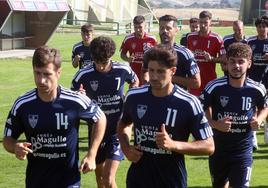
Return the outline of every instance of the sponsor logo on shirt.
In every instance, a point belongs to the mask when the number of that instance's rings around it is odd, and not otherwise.
[[[204,116],[203,115],[202,121],[201,119],[200,124],[203,124],[208,122],[207,118]]]
[[[66,153],[65,152],[61,152],[57,153],[58,152],[50,153],[46,153],[44,149],[44,151],[37,151],[43,148],[66,148],[67,146],[67,138],[64,136],[53,136],[52,134],[46,133],[48,134],[39,134],[35,136],[37,137],[31,137],[31,143],[33,152],[33,156],[36,157],[48,158],[49,159],[64,158],[66,157]]]
[[[160,148],[156,148],[153,145],[155,145],[156,144],[151,145],[153,146],[148,146],[149,141],[150,142],[153,143],[155,142],[156,131],[157,133],[158,129],[158,128],[151,126],[142,126],[141,130],[135,128],[135,135],[136,143],[139,145],[141,145],[141,150],[149,153],[156,154],[171,154],[171,152]],[[171,133],[169,136],[172,138],[172,137]]]
[[[105,105],[107,106],[112,105],[116,105],[120,103],[121,99],[122,98],[118,95],[100,95],[99,97],[98,95],[97,102],[98,105],[101,104],[100,107]]]
[[[249,125],[249,121],[250,121],[252,117],[252,113],[243,114],[239,114],[235,112],[225,112],[221,113],[218,113],[217,116],[218,120],[228,117],[231,119],[232,127],[230,131],[232,133],[242,133],[247,132],[247,126]]]

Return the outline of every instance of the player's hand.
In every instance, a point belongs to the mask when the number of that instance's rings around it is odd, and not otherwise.
[[[232,118],[230,117],[224,117],[224,118],[217,121],[217,126],[215,126],[213,127],[222,132],[229,132],[231,131],[231,127],[232,121],[231,122]]]
[[[96,165],[95,158],[91,157],[87,155],[86,155],[81,162],[79,169],[79,171],[83,173],[84,174],[88,172],[93,171],[96,169]]]
[[[80,61],[81,57],[79,54],[77,54],[74,59],[75,62],[78,63]]]
[[[27,155],[30,153],[34,153],[33,152],[29,147],[31,146],[31,143],[27,142],[19,142],[21,143],[16,143],[15,146],[14,151],[16,158],[18,158],[20,160],[25,160]]]
[[[165,124],[162,124],[160,128],[160,132],[156,132],[156,143],[158,147],[166,150],[172,151],[174,147],[174,142],[170,137],[167,132],[165,128]]]
[[[78,91],[80,93],[86,95],[86,92],[83,86],[83,84],[80,84],[80,87]]]
[[[81,57],[78,53],[74,58],[74,61],[73,59],[72,64],[74,68],[78,67],[80,59],[81,59]]]
[[[131,63],[135,60],[135,56],[132,54],[130,57],[129,55],[128,62]]]
[[[250,122],[251,129],[254,131],[258,131],[256,130],[260,129],[260,127],[262,123],[262,121],[260,121],[254,116],[253,116],[251,121]]]
[[[128,160],[132,162],[137,163],[139,161],[143,154],[140,148],[140,146],[136,146],[130,145],[124,152],[125,155]]]
[[[207,62],[208,60],[209,62],[214,60],[213,59],[213,58],[208,52],[204,51],[204,56]]]

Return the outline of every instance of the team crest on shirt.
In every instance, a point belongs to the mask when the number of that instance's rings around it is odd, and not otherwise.
[[[90,81],[90,85],[93,91],[96,91],[98,88],[98,81]]]
[[[30,114],[28,116],[28,121],[31,127],[34,128],[35,128],[35,127],[37,124],[39,117],[38,115]]]
[[[256,47],[255,43],[254,45],[251,46],[252,51],[254,51]]]
[[[192,42],[194,47],[195,46],[197,45],[197,40],[195,40]]]
[[[136,47],[136,43],[132,43],[131,45],[132,49],[135,49]]]
[[[141,119],[143,117],[147,110],[147,105],[143,105],[139,104],[137,106],[137,114],[139,119]]]
[[[229,98],[230,97],[224,96],[220,96],[220,102],[222,107],[224,107],[228,104]]]
[[[264,45],[263,49],[264,47],[263,52],[266,52],[267,54],[268,50],[268,44],[264,44]]]

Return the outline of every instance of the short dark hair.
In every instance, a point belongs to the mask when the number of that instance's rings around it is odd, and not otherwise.
[[[169,68],[176,67],[177,65],[177,54],[174,50],[173,47],[168,46],[170,45],[158,44],[145,53],[143,61],[147,68],[148,68],[148,65],[149,61],[157,61],[157,62],[165,67]]]
[[[212,15],[211,12],[205,10],[201,12],[200,11],[199,18],[199,19],[203,18],[207,18],[208,17],[210,19],[212,19]]]
[[[41,46],[37,48],[36,48],[34,53],[33,55],[32,62],[32,66],[35,67],[44,67],[51,63],[54,64],[56,70],[60,68],[61,66],[61,56],[59,50],[55,49],[56,48],[51,48],[47,46]]]
[[[251,59],[252,53],[252,51],[249,45],[239,42],[231,44],[228,48],[227,51],[226,55],[228,60],[231,57],[243,57],[241,58]]]
[[[92,58],[96,63],[96,61],[100,61],[102,62],[107,60],[113,56],[115,52],[116,48],[115,42],[109,37],[104,36],[100,36],[93,39],[90,45],[90,50],[92,57]]]
[[[189,21],[190,25],[192,23],[198,23],[199,19],[194,17],[195,18],[191,18]]]
[[[255,26],[258,27],[260,25],[265,25],[263,26],[268,27],[268,17],[266,16],[261,16],[263,17],[258,17],[255,22]]]
[[[144,16],[140,15],[136,15],[138,16],[135,16],[133,20],[133,24],[140,24],[144,22],[145,22],[145,20]]]
[[[84,24],[83,26],[82,24],[81,31],[82,32],[84,33],[93,32],[94,28],[92,24]]]
[[[165,21],[166,22],[174,21],[174,22],[173,26],[177,26],[177,18],[175,16],[171,15],[163,15],[165,16],[161,16],[159,19],[159,22]]]

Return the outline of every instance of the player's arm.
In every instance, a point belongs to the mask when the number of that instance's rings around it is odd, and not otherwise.
[[[134,59],[134,57],[133,56],[129,56],[128,57],[127,52],[121,51],[120,56],[122,60],[123,58],[123,60],[128,62],[131,63]]]
[[[138,162],[140,159],[142,155],[142,153],[140,150],[139,146],[134,146],[130,144],[130,140],[132,129],[132,122],[126,123],[124,121],[120,120],[117,126],[117,132],[121,147],[123,152],[128,160],[134,162]]]
[[[97,153],[97,151],[100,145],[104,135],[106,127],[106,118],[105,114],[101,111],[99,120],[93,125],[92,131],[90,144],[89,149],[86,155],[81,162],[80,171],[83,171],[81,172],[86,173],[90,171],[95,170],[96,166],[95,160]]]
[[[192,89],[199,88],[201,86],[201,82],[200,73],[198,73],[194,75],[189,77],[183,77],[174,75],[172,78],[172,82],[176,84],[181,85],[188,88],[194,88]]]
[[[129,83],[129,88],[134,88],[139,87],[140,80],[139,79],[135,72],[130,68],[131,70],[126,79],[126,82]]]
[[[34,153],[33,152],[29,147],[31,146],[31,143],[27,142],[19,142],[15,139],[10,136],[5,136],[3,140],[3,145],[7,152],[14,153],[17,158],[21,160],[25,160],[27,155],[30,153]]]
[[[79,54],[76,54],[75,50],[73,48],[72,55],[72,64],[74,68],[77,68],[79,65],[80,58],[81,58]]]
[[[137,77],[134,82],[133,82],[129,84],[129,88],[134,88],[138,87],[140,82],[139,81],[138,77]]]
[[[160,132],[157,132],[156,135],[156,143],[158,147],[166,150],[183,154],[192,155],[209,155],[213,154],[214,150],[214,142],[212,137],[209,137],[203,140],[196,140],[192,142],[176,141],[171,139],[166,130],[164,123],[163,125],[162,123]]]
[[[97,151],[100,144],[103,138],[105,132],[106,126],[106,117],[104,113],[102,112],[101,111],[101,115],[99,120],[93,125],[90,145],[88,154],[89,153],[90,155],[94,155],[96,156]]]
[[[124,40],[121,46],[120,51],[120,55],[121,59],[122,59],[127,62],[131,63],[133,61],[134,57],[130,55],[128,55],[129,53],[128,46],[127,48],[127,43],[125,43],[126,41]]]

